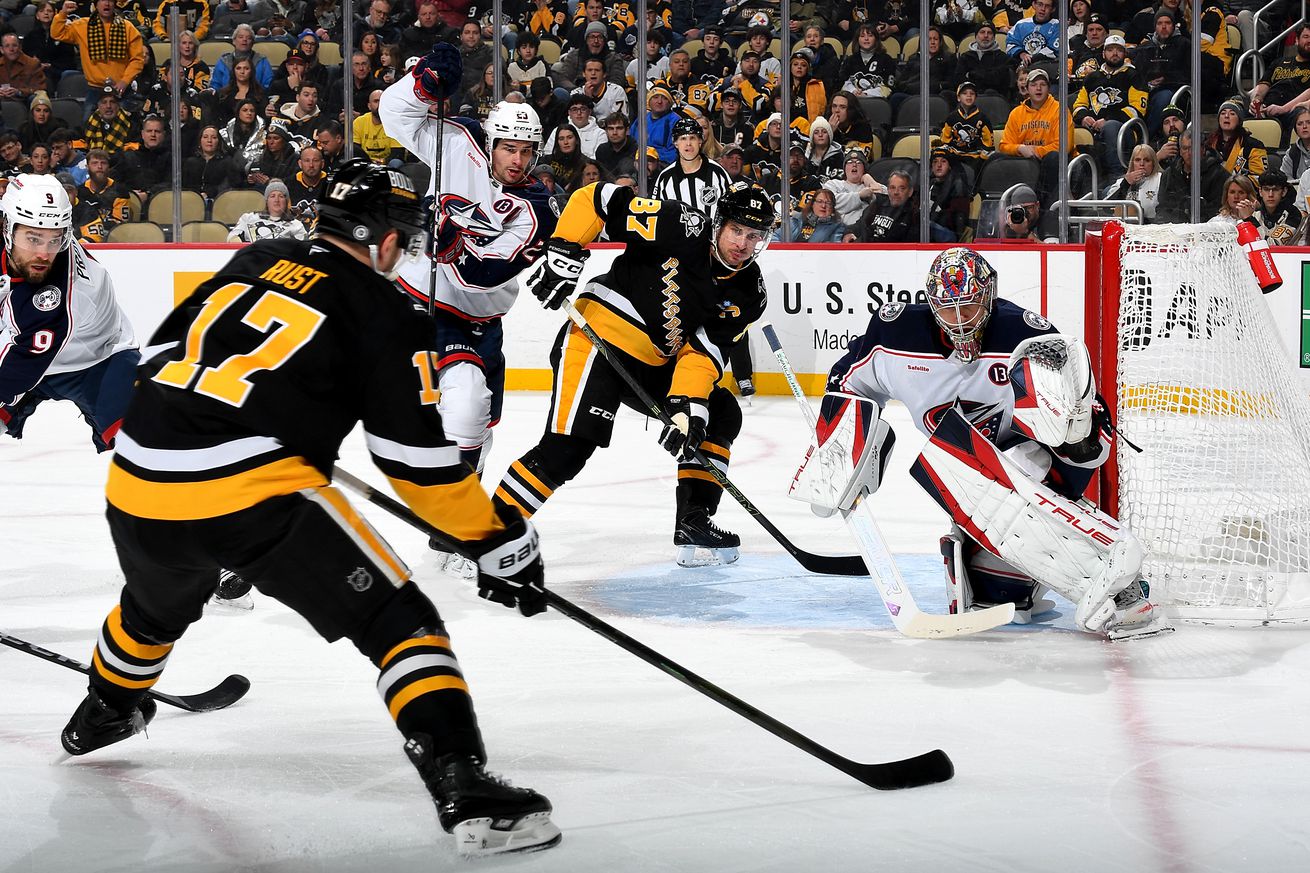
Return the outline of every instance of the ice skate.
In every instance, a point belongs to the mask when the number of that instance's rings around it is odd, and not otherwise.
[[[1149,588],[1143,579],[1132,583],[1114,597],[1115,612],[1107,632],[1108,638],[1112,641],[1121,641],[1172,632],[1174,628],[1170,625],[1165,617],[1148,599]]]
[[[91,690],[75,712],[61,734],[61,743],[69,755],[79,756],[128,738],[143,731],[156,714],[157,705],[151,697],[144,697],[129,713],[122,713],[106,704],[95,691]]]
[[[222,607],[242,611],[252,611],[254,605],[251,593],[252,585],[234,572],[224,569],[219,570],[219,583],[211,600],[211,604]]]
[[[454,553],[443,551],[440,544],[431,539],[428,546],[436,553],[434,557],[434,566],[438,571],[463,580],[471,580],[477,577],[478,571],[476,563],[469,559]]]
[[[734,563],[739,557],[740,538],[735,534],[718,527],[704,509],[692,509],[681,516],[677,523],[673,539],[676,550],[675,559],[679,566],[689,567]]]
[[[459,853],[471,857],[542,850],[556,845],[563,835],[549,818],[552,807],[547,798],[530,789],[514,787],[486,771],[482,762],[476,756],[452,754],[433,760],[430,736],[416,733],[406,744],[405,750],[433,797],[441,827],[454,836]]]
[[[737,380],[740,397],[745,401],[748,407],[754,402],[750,399],[756,394],[756,389],[752,378],[745,378]]]

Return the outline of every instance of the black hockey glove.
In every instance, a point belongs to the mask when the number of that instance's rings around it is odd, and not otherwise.
[[[590,252],[577,243],[558,238],[550,238],[547,243],[544,254],[537,269],[528,280],[530,290],[546,309],[557,311],[573,293]]]
[[[434,44],[431,50],[419,60],[412,70],[415,94],[426,103],[435,104],[451,96],[460,88],[463,70],[463,59],[458,48],[446,42],[439,42]]]
[[[702,399],[692,399],[685,396],[676,395],[668,397],[666,407],[673,423],[664,426],[659,439],[662,446],[680,461],[692,461],[695,453],[706,438],[708,421],[708,403]]]
[[[512,507],[498,506],[497,510],[507,529],[484,540],[468,543],[477,561],[479,596],[512,608],[516,607],[523,616],[532,616],[545,611],[547,605],[544,584],[544,566],[539,553],[539,538],[533,525]]]

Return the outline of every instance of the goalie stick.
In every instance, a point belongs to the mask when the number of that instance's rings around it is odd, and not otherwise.
[[[191,695],[173,695],[151,689],[146,692],[148,696],[159,701],[190,712],[208,712],[226,708],[241,699],[250,688],[250,681],[243,676],[233,673],[212,689]],[[0,643],[10,647],[79,672],[90,676],[90,669],[87,665],[73,659],[48,650],[0,631]]]
[[[930,614],[920,610],[902,576],[880,531],[865,492],[853,509],[842,513],[843,518],[859,546],[869,570],[869,575],[897,629],[903,635],[914,638],[936,638],[968,635],[1009,623],[1014,618],[1014,604],[1003,604],[955,615]],[[795,398],[802,409],[811,434],[815,433],[816,417],[802,390],[774,328],[770,323],[762,323],[760,328],[775,356]]]
[[[719,484],[728,493],[802,566],[810,572],[831,575],[864,575],[868,572],[863,559],[858,555],[834,556],[811,553],[796,546],[734,485],[724,472],[706,458],[698,448],[693,451],[693,457]],[[674,425],[668,413],[634,378],[617,358],[613,355],[606,342],[596,334],[584,317],[570,301],[566,300],[563,307],[570,318],[586,336],[647,409],[650,415],[668,426]]]
[[[901,760],[870,764],[860,763],[839,755],[691,671],[685,668],[552,591],[545,590],[547,601],[555,610],[642,660],[789,743],[868,786],[880,790],[904,789],[947,781],[954,775],[954,766],[945,752],[939,749]],[[440,548],[476,560],[465,546],[429,524],[402,503],[376,490],[366,483],[338,467],[334,469],[334,479],[354,491],[369,502],[406,522],[436,542]]]

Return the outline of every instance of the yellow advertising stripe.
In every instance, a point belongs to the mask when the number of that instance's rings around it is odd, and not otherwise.
[[[113,641],[123,652],[132,657],[144,660],[159,660],[167,656],[174,644],[164,644],[160,645],[139,643],[130,637],[122,627],[121,606],[116,605],[109,614],[106,620],[106,625]]]
[[[398,644],[388,651],[380,663],[380,668],[386,668],[395,657],[404,651],[417,646],[429,646],[451,651],[449,638],[443,636],[428,635],[409,639]]]
[[[152,687],[158,679],[158,674],[147,679],[141,680],[131,680],[124,678],[119,674],[111,669],[107,668],[101,659],[98,650],[93,652],[93,666],[98,676],[114,684],[129,689],[138,690]]]
[[[407,686],[397,693],[390,703],[388,707],[393,719],[397,718],[404,706],[416,698],[424,694],[444,690],[458,690],[468,694],[469,690],[464,680],[455,676],[447,676],[443,675],[424,679]]]
[[[1251,393],[1240,389],[1202,388],[1180,385],[1156,385],[1121,386],[1119,410],[1127,409],[1185,415],[1205,415],[1247,418],[1277,418],[1277,407],[1272,395]]]

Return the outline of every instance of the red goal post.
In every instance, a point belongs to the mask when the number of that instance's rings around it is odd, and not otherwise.
[[[1112,221],[1086,240],[1086,340],[1100,389],[1119,429],[1112,455],[1097,477],[1094,497],[1104,510],[1122,520],[1142,541],[1148,556],[1143,571],[1152,587],[1152,597],[1178,619],[1241,626],[1310,621],[1310,401],[1287,365],[1288,357],[1233,226],[1219,224],[1128,227]]]

